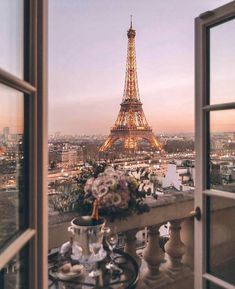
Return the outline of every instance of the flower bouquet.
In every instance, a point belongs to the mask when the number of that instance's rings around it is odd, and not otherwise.
[[[116,169],[104,163],[100,164],[95,163],[91,163],[83,167],[78,176],[70,180],[66,181],[66,184],[59,184],[57,189],[56,187],[57,194],[50,197],[50,201],[51,205],[55,211],[63,212],[76,211],[81,216],[87,216],[92,214],[93,205],[95,200],[98,200],[99,212],[99,216],[109,219],[111,222],[117,219],[124,219],[133,214],[133,213],[140,214],[149,211],[149,206],[144,202],[147,192],[142,189],[141,181],[133,176],[122,170]]]
[[[94,164],[91,170],[91,174],[84,183],[83,193],[79,197],[77,201],[77,210],[80,215],[91,214],[93,204],[94,200],[98,200],[99,204],[99,215],[108,219],[112,222],[116,219],[125,219],[133,213],[140,214],[149,211],[149,206],[143,202],[146,195],[146,191],[140,191],[139,188],[140,183],[132,176],[130,176],[123,171],[115,169],[110,166]]]

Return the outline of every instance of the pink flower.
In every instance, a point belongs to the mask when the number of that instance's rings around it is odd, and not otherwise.
[[[113,197],[112,193],[108,193],[101,199],[100,203],[101,207],[104,206],[102,207],[107,207],[112,205],[113,201]]]
[[[122,202],[127,203],[129,202],[130,198],[130,196],[129,191],[123,191],[120,193],[122,200]]]
[[[120,195],[118,193],[114,193],[113,196],[113,205],[115,206],[119,206],[119,204],[120,204],[122,200]]]
[[[127,188],[127,183],[126,178],[122,178],[119,180],[119,184],[122,190],[126,190]]]
[[[105,182],[106,185],[110,187],[114,186],[116,182],[115,179],[114,179],[110,177],[108,178],[107,179]]]
[[[103,185],[102,185],[98,187],[98,193],[100,198],[101,198],[107,194],[108,192],[108,187],[107,187]]]
[[[87,193],[91,191],[92,191],[92,187],[94,180],[94,178],[89,178],[86,183],[84,187],[84,191]]]

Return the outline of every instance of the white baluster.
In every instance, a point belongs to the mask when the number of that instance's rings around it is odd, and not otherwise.
[[[151,289],[156,288],[160,288],[168,285],[173,282],[172,281],[165,273],[160,270],[160,267],[164,259],[164,253],[162,249],[160,248],[159,243],[159,229],[161,225],[156,225],[148,227],[148,243],[144,251],[143,256],[143,257],[147,264],[147,269],[143,276],[138,288],[144,289],[147,288]]]
[[[168,242],[167,242],[165,246],[165,250],[169,257],[167,262],[164,266],[167,272],[171,277],[175,279],[175,278],[182,277],[182,274],[185,273],[188,275],[190,271],[187,267],[183,265],[182,260],[185,250],[185,245],[182,243],[180,235],[181,225],[180,227],[181,221],[182,220],[172,220],[174,221],[170,221],[170,238]]]
[[[181,239],[185,246],[185,252],[183,256],[182,262],[193,270],[194,268],[194,220],[193,218],[189,218],[185,220],[184,220],[181,225]]]
[[[135,229],[125,232],[125,246],[124,251],[130,255],[135,259],[139,266],[141,265],[141,261],[140,257],[136,254],[136,233],[140,230],[138,229]]]

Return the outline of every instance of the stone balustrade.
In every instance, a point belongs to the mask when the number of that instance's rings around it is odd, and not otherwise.
[[[118,227],[120,231],[125,232],[126,240],[126,252],[133,256],[137,261],[140,266],[140,280],[138,285],[138,289],[163,288],[171,289],[184,288],[193,288],[193,245],[187,240],[193,240],[194,229],[193,228],[194,220],[189,217],[189,213],[194,209],[193,192],[174,192],[160,197],[156,200],[148,199],[147,201],[151,209],[148,213],[131,217],[124,221],[115,222],[113,225]],[[136,232],[147,228],[148,241],[142,253],[143,257],[141,260],[136,252]],[[160,246],[160,227],[169,222],[169,240],[165,246],[165,253]],[[181,236],[188,236],[185,239],[186,243],[182,240]],[[188,227],[184,223],[190,224],[190,229],[188,232]],[[182,233],[186,228],[187,232]],[[192,233],[192,237],[187,235]]]
[[[193,289],[194,247],[194,220],[189,214],[194,208],[193,192],[180,192],[176,193],[166,194],[155,200],[149,197],[147,200],[151,208],[150,212],[129,217],[128,220],[116,221],[108,225],[117,227],[118,231],[123,233],[125,243],[124,250],[136,260],[140,267],[140,279],[136,289]],[[234,214],[234,204],[230,202],[218,200],[213,209],[213,218],[214,222],[213,226],[212,233],[217,231],[217,227],[226,229],[231,234],[223,234],[223,238],[218,235],[214,240],[212,245],[215,251],[220,250],[220,258],[225,260],[230,257],[231,249],[235,247],[235,232],[232,233],[231,226],[231,222],[226,222],[227,218],[231,219]],[[71,219],[77,215],[71,213],[69,214],[63,214],[50,217],[49,248],[58,247],[70,237],[67,231]],[[163,224],[168,224],[169,228],[169,239],[164,247],[165,253],[161,247],[159,242],[160,236],[160,229]],[[146,232],[147,227],[147,241],[142,251],[138,250],[137,245],[137,241],[138,231]],[[216,253],[212,261],[216,264],[218,260]]]
[[[179,192],[161,196],[157,200],[150,198],[146,200],[151,208],[150,212],[129,217],[128,220],[118,221],[109,224],[111,227],[116,226],[119,232],[123,232],[125,244],[124,250],[136,260],[140,267],[141,276],[138,286],[139,289],[158,288],[171,288],[174,284],[174,288],[181,288],[186,279],[188,279],[187,287],[184,286],[183,288],[193,288],[193,276],[192,272],[193,258],[193,246],[187,241],[185,245],[181,238],[181,231],[189,227],[180,225],[186,221],[191,223],[191,228],[193,225],[193,221],[189,219],[189,214],[193,209],[193,192]],[[49,248],[57,247],[68,239],[67,227],[69,226],[69,222],[75,215],[71,213],[52,216],[50,217]],[[144,258],[139,257],[136,244],[137,240],[136,236],[138,232],[145,228],[147,228],[148,241],[142,253]],[[165,246],[165,253],[161,248],[159,242],[160,235],[159,231],[160,227],[170,221],[170,229],[169,240]],[[185,234],[189,240],[193,240],[193,236],[188,236]],[[180,285],[176,287],[175,281]],[[189,232],[193,235],[193,229]],[[188,244],[189,248],[186,247]]]
[[[112,226],[116,226],[120,232],[125,232],[130,231],[135,229],[138,231],[146,227],[158,224],[165,224],[169,221],[174,220],[181,220],[189,217],[189,212],[193,210],[193,192],[181,192],[177,193],[173,193],[161,196],[156,200],[151,198],[147,198],[147,202],[151,208],[150,212],[138,215],[134,215],[128,218],[128,220],[119,221],[109,224]],[[70,224],[70,222],[75,216],[76,218],[76,213],[55,213],[49,215],[49,248],[57,247],[61,244],[68,240],[69,236],[67,229]]]

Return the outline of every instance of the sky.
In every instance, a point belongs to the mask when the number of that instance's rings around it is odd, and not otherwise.
[[[137,68],[140,96],[145,114],[148,121],[155,133],[188,132],[194,131],[194,18],[201,13],[229,2],[220,0],[189,1],[185,0],[169,0],[161,1],[151,0],[145,1],[135,0],[103,0],[99,1],[91,0],[50,0],[49,13],[49,119],[50,132],[61,131],[66,133],[89,134],[108,134],[115,121],[119,111],[124,85],[127,45],[127,38],[126,33],[130,24],[130,15],[133,14],[133,27],[136,31],[136,46]]]
[[[23,4],[23,0],[0,0],[0,68],[3,69],[20,78],[24,77],[23,76]],[[0,133],[2,133],[4,127],[10,127],[10,132],[15,133],[22,133],[23,127],[23,94],[5,86],[0,83]]]
[[[53,133],[57,131],[68,134],[108,134],[118,115],[124,87],[127,47],[127,38],[126,34],[130,24],[130,15],[133,14],[133,27],[136,31],[136,45],[137,67],[140,96],[146,118],[155,133],[194,132],[194,18],[201,13],[229,2],[225,0],[166,0],[162,1],[158,0],[49,0],[49,132]],[[1,44],[0,67],[22,78],[23,30],[23,0],[1,0],[0,5],[0,39],[6,39]],[[217,102],[223,98],[231,99],[235,91],[234,73],[233,69],[235,65],[234,52],[235,47],[234,26],[213,29],[212,50],[213,65],[212,70],[212,84],[213,101]],[[20,96],[16,93],[5,101],[8,91],[1,87],[0,104],[0,117],[13,101],[19,109]],[[222,129],[231,130],[235,127],[234,119],[229,118]],[[0,130],[11,122],[9,113],[9,120],[0,118]],[[224,47],[222,43],[230,43]],[[13,117],[15,123],[18,119]]]
[[[16,91],[10,88],[6,88],[5,86],[0,83],[0,92],[1,90],[0,97],[0,135],[3,131],[4,126],[5,127],[9,127],[10,129],[10,133],[16,133],[21,134],[23,131],[23,123],[24,105],[23,101],[24,97],[23,93],[19,92]]]

